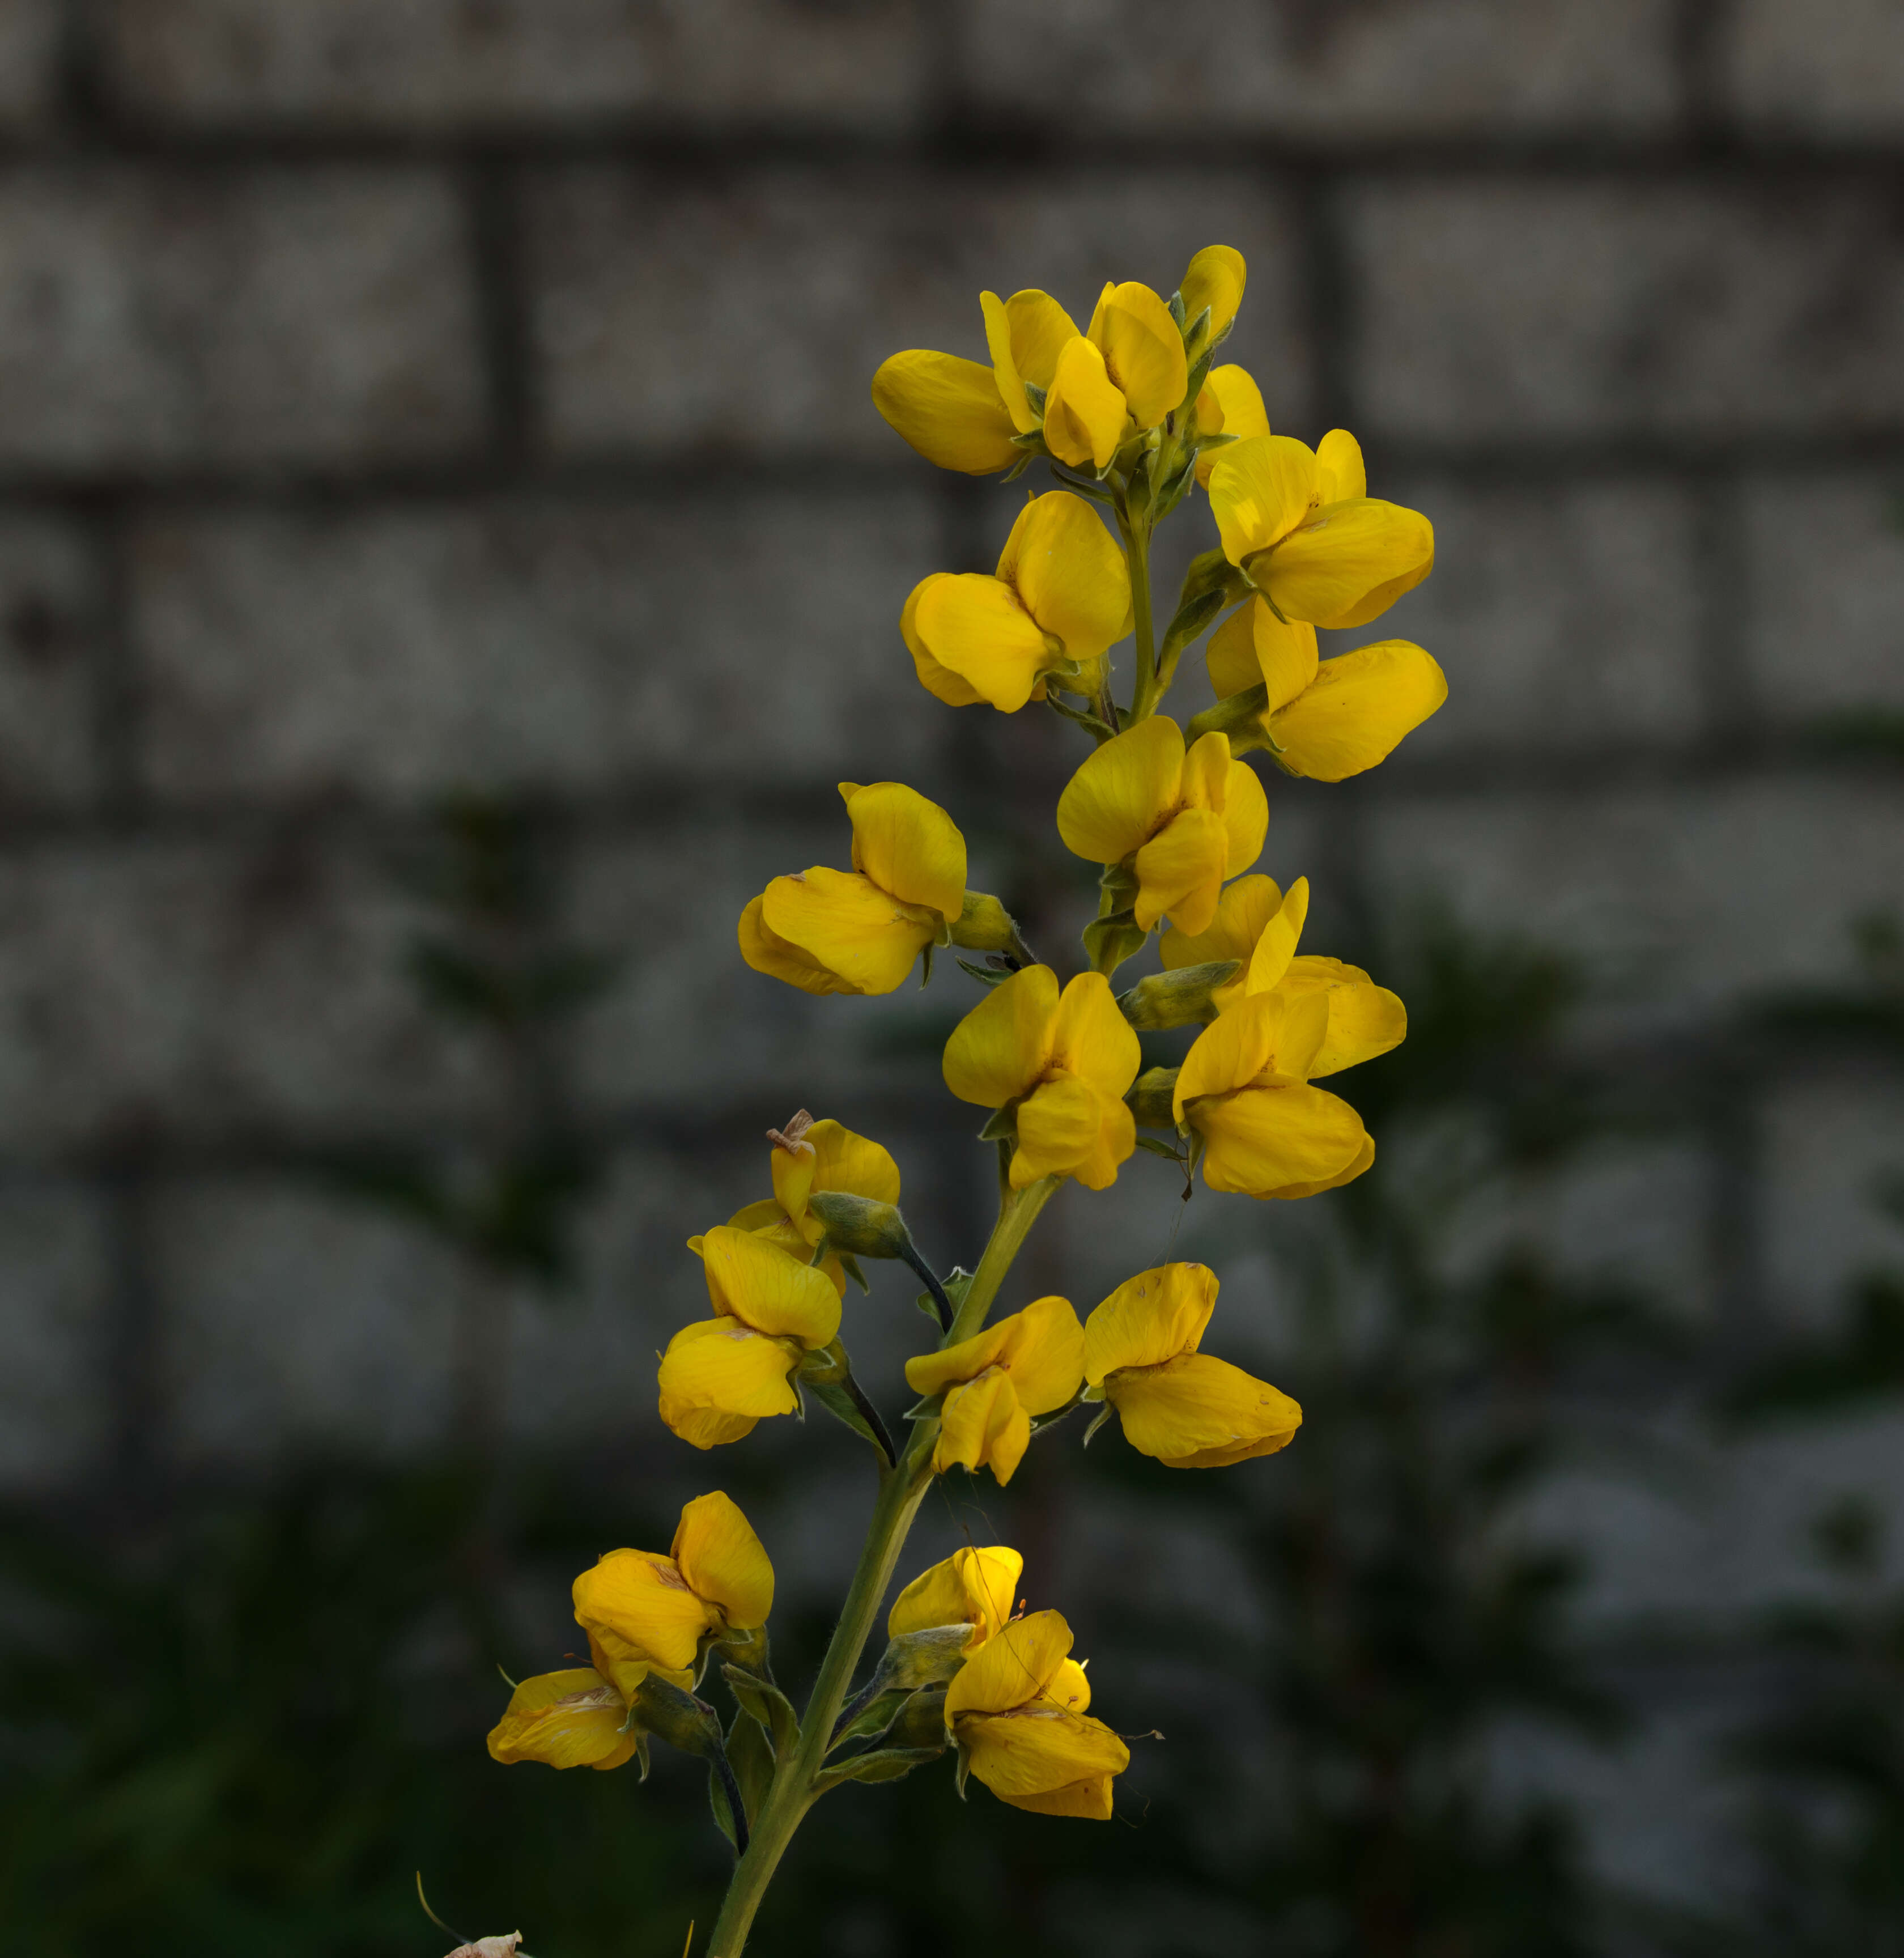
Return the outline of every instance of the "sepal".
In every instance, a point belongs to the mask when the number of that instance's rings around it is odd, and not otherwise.
[[[990,952],[1015,952],[1031,962],[1021,940],[1015,923],[996,897],[968,889],[959,917],[949,924],[950,943],[963,949]]]
[[[825,1225],[826,1250],[860,1257],[889,1259],[904,1258],[912,1248],[911,1237],[898,1207],[842,1190],[813,1190],[807,1198],[807,1209]]]
[[[1117,998],[1117,1003],[1128,1023],[1138,1031],[1161,1031],[1193,1025],[1207,1025],[1218,1016],[1212,996],[1214,990],[1229,982],[1242,968],[1240,960],[1212,962],[1149,974]]]
[[[1142,949],[1149,934],[1136,923],[1134,908],[1117,911],[1095,920],[1085,927],[1082,936],[1093,970],[1108,975]]]
[[[1235,756],[1263,748],[1281,752],[1278,745],[1270,737],[1264,719],[1268,702],[1266,686],[1259,683],[1216,703],[1192,718],[1183,734],[1186,745],[1213,731],[1223,733],[1229,740],[1231,754]]]
[[[771,1682],[741,1667],[730,1664],[723,1666],[722,1674],[740,1707],[768,1738],[775,1758],[784,1755],[797,1744],[799,1736],[798,1716],[784,1693]]]

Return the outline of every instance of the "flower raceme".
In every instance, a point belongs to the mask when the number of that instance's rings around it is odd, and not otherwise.
[[[1135,1448],[1173,1468],[1219,1467],[1279,1450],[1291,1440],[1302,1418],[1299,1405],[1275,1388],[1197,1348],[1214,1310],[1218,1283],[1215,1273],[1202,1265],[1179,1263],[1146,1272],[1127,1281],[1092,1312],[1085,1327],[1085,1399],[1101,1401],[1119,1415],[1126,1439]]]
[[[1262,851],[1268,821],[1267,803],[1260,782],[1247,764],[1232,758],[1228,737],[1218,731],[1204,734],[1186,752],[1180,729],[1167,717],[1153,714],[1101,746],[1079,768],[1059,800],[1057,817],[1060,836],[1074,854],[1108,866],[1127,863],[1136,881],[1136,924],[1146,932],[1167,914],[1185,931],[1201,932],[1214,917],[1223,881],[1250,867]]]
[[[1048,1175],[1070,1176],[1092,1190],[1107,1188],[1136,1148],[1135,1121],[1123,1101],[1142,1061],[1139,1044],[1101,974],[1076,976],[1061,991],[1052,968],[1039,965],[1023,969],[996,986],[955,1028],[945,1050],[942,1075],[956,1097],[977,1106],[1011,1113],[1016,1141],[1008,1174],[1011,1187],[1022,1190]]]
[[[1087,1715],[1091,1695],[1083,1665],[1069,1657],[1073,1636],[1061,1614],[1044,1610],[1011,1622],[968,1659],[949,1685],[945,1703],[945,1725],[959,1754],[962,1787],[966,1773],[975,1776],[1009,1805],[1041,1814],[1108,1820],[1112,1811],[1111,1782],[1129,1765],[1129,1749],[1110,1728]]]
[[[1023,1570],[1023,1557],[1015,1551],[1003,1546],[962,1548],[922,1574],[903,1589],[888,1615],[888,1634],[892,1639],[946,1625],[967,1624],[973,1628],[966,1649],[968,1655],[1000,1631],[1010,1620]]]
[[[923,1397],[943,1394],[933,1466],[936,1473],[959,1465],[974,1471],[989,1465],[1000,1486],[1009,1484],[1029,1443],[1031,1418],[1063,1408],[1075,1399],[1082,1379],[1083,1334],[1073,1307],[1063,1297],[1046,1297],[950,1348],[909,1360],[904,1370],[908,1386]]]
[[[1327,434],[1316,451],[1294,438],[1265,434],[1221,448],[1211,470],[1207,488],[1224,553],[1285,619],[1335,629],[1368,623],[1430,574],[1434,563],[1433,528],[1421,513],[1367,496],[1362,455],[1353,436],[1339,429]]]
[[[1278,766],[1291,775],[1338,782],[1385,760],[1403,738],[1437,711],[1447,699],[1446,678],[1427,651],[1410,642],[1387,639],[1322,661],[1313,624],[1279,619],[1269,603],[1259,595],[1231,616],[1211,637],[1205,657],[1212,688],[1221,702],[1261,686],[1266,695],[1258,724]]]
[[[838,1335],[841,1313],[840,1293],[824,1271],[800,1261],[767,1238],[745,1228],[726,1225],[707,1231],[699,1246],[715,1316],[686,1326],[674,1335],[663,1356],[658,1377],[661,1418],[678,1436],[702,1449],[743,1438],[761,1418],[797,1412],[800,1402],[790,1377],[807,1353],[827,1348]]]
[[[1089,504],[1069,492],[1058,490],[1029,498],[1014,523],[993,575],[934,573],[921,581],[908,597],[901,616],[901,632],[922,685],[939,699],[957,707],[984,702],[1007,713],[1045,695],[1049,676],[1068,691],[1094,695],[1102,684],[1107,650],[1131,629],[1129,574],[1122,554]]]

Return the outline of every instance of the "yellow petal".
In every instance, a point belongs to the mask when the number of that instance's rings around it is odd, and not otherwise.
[[[1186,327],[1192,327],[1207,306],[1211,314],[1209,331],[1212,343],[1231,325],[1240,307],[1247,282],[1247,265],[1242,254],[1231,247],[1219,245],[1204,247],[1193,255],[1179,288]]]
[[[1158,1364],[1114,1375],[1106,1383],[1106,1398],[1118,1411],[1126,1438],[1135,1449],[1173,1466],[1220,1465],[1209,1458],[1221,1455],[1231,1461],[1279,1449],[1291,1439],[1302,1418],[1299,1405],[1281,1391],[1220,1359],[1197,1352],[1186,1352]]]
[[[841,1304],[821,1273],[758,1234],[722,1225],[705,1233],[702,1251],[705,1274],[714,1309],[765,1335],[796,1339],[809,1349],[827,1345],[838,1333]]]
[[[770,1152],[770,1171],[775,1194],[773,1208],[785,1221],[803,1218],[817,1167],[816,1153],[810,1146],[797,1146],[790,1151],[776,1144]],[[763,1223],[781,1220],[771,1218],[744,1224],[738,1215],[728,1221],[737,1228],[759,1231]],[[783,1248],[793,1250],[791,1244],[783,1244]]]
[[[1101,863],[1117,863],[1137,851],[1177,804],[1184,755],[1181,730],[1168,717],[1152,714],[1100,746],[1079,767],[1060,795],[1057,816],[1061,838],[1074,854]]]
[[[981,303],[996,390],[1019,432],[1025,432],[1038,426],[1039,418],[1026,399],[1022,377],[1013,356],[1010,326],[1005,303],[989,290],[981,294]]]
[[[1060,354],[1047,395],[1043,429],[1047,446],[1057,459],[1076,468],[1097,473],[1108,464],[1122,441],[1129,416],[1125,398],[1108,375],[1103,354],[1089,339],[1081,334],[1067,341]]]
[[[879,367],[871,385],[873,401],[881,414],[915,451],[939,467],[977,475],[1010,468],[1020,455],[1012,443],[1017,430],[999,394],[991,369],[979,363],[942,353],[913,349],[891,356]]]
[[[854,866],[879,887],[908,904],[935,911],[947,919],[955,919],[963,908],[968,855],[962,835],[945,809],[904,784],[887,781],[857,788],[846,804],[854,832]]]
[[[642,1683],[652,1674],[687,1690],[692,1686],[694,1668],[670,1668],[657,1666],[613,1634],[595,1629],[587,1634],[591,1662],[596,1672],[614,1687],[625,1703],[632,1702]]]
[[[559,1769],[585,1765],[604,1769],[622,1765],[635,1752],[638,1735],[622,1731],[627,1710],[619,1691],[592,1667],[562,1670],[527,1679],[515,1688],[502,1719],[487,1738],[491,1757],[505,1763],[534,1760]]]
[[[768,930],[800,948],[822,965],[851,982],[851,990],[869,994],[889,993],[904,983],[922,950],[935,939],[939,927],[933,914],[905,903],[859,874],[813,866],[801,875],[777,877],[763,894],[763,918]]]
[[[1212,369],[1207,379],[1205,392],[1214,396],[1218,414],[1214,422],[1205,423],[1199,407],[1199,423],[1207,432],[1228,433],[1242,441],[1272,432],[1261,391],[1253,379],[1241,366],[1229,364]],[[1237,445],[1234,443],[1199,455],[1196,467],[1199,485],[1207,486],[1215,462],[1223,453]]]
[[[1224,807],[1228,781],[1231,757],[1228,737],[1219,731],[1202,735],[1187,751],[1180,777],[1179,800],[1183,806],[1221,813]]]
[[[745,961],[750,968],[816,995],[860,993],[863,989],[822,965],[801,947],[781,938],[768,927],[764,918],[765,894],[752,900],[743,911],[738,927],[738,941]]]
[[[1246,994],[1264,993],[1278,985],[1289,970],[1306,920],[1310,893],[1306,877],[1292,885],[1276,913],[1266,921],[1243,975],[1243,990]]]
[[[1082,1714],[1088,1708],[1092,1693],[1083,1663],[1068,1657],[1062,1660],[1041,1697],[1044,1701],[1069,1712]]]
[[[1239,566],[1287,537],[1308,515],[1316,487],[1317,466],[1314,454],[1292,438],[1266,435],[1241,441],[1218,451],[1209,477],[1209,495],[1226,556]]]
[[[1283,893],[1272,879],[1258,874],[1238,879],[1223,890],[1212,924],[1201,934],[1190,934],[1175,929],[1164,934],[1159,944],[1164,965],[1167,970],[1220,960],[1249,961],[1266,925],[1283,902]]]
[[[1083,1380],[1084,1332],[1070,1301],[1054,1295],[1040,1298],[999,1323],[1006,1335],[996,1363],[1009,1373],[1019,1400],[1030,1415],[1040,1415],[1053,1411],[1074,1398]]]
[[[1022,1189],[1049,1175],[1068,1175],[1090,1158],[1102,1122],[1102,1098],[1092,1085],[1066,1070],[1057,1070],[1048,1075],[1018,1107],[1016,1125],[1016,1150],[1012,1163],[1012,1187]]]
[[[997,577],[1013,587],[1025,610],[1040,629],[1062,642],[1066,657],[1082,662],[1097,660],[1131,628],[1131,606],[1128,568],[1123,555],[1088,502],[1069,492],[1058,490],[1033,498],[1019,515],[998,566]]]
[[[997,1109],[1027,1092],[1045,1072],[1051,1057],[1053,1025],[1060,998],[1057,976],[1048,966],[1034,966],[1023,969],[992,990],[955,1027],[946,1048],[942,1069],[947,1086],[956,1097],[978,1106]]]
[[[1000,1321],[968,1339],[938,1351],[914,1356],[905,1362],[904,1376],[911,1389],[923,1398],[940,1393],[954,1384],[973,1380],[996,1363],[1008,1337],[1008,1321]]]
[[[1266,796],[1258,775],[1245,760],[1232,759],[1228,765],[1227,787],[1222,813],[1228,847],[1224,876],[1234,876],[1248,869],[1260,855],[1266,838],[1269,813]]]
[[[572,1595],[576,1621],[587,1631],[606,1633],[633,1654],[658,1666],[678,1669],[693,1665],[702,1633],[719,1627],[708,1606],[692,1591],[672,1559],[650,1553],[621,1548],[608,1553],[574,1580]]]
[[[1335,782],[1363,771],[1386,759],[1404,737],[1437,711],[1447,698],[1446,681],[1437,663],[1422,648],[1405,641],[1376,642],[1322,664],[1311,686],[1268,723],[1283,752],[1275,759],[1291,774]]]
[[[1135,867],[1139,888],[1135,905],[1136,922],[1148,931],[1167,913],[1186,930],[1194,933],[1206,929],[1214,917],[1230,850],[1224,819],[1207,809],[1192,808],[1179,811],[1137,854]]]
[[[1006,1546],[964,1547],[905,1586],[888,1617],[888,1636],[895,1638],[915,1631],[962,1622],[974,1627],[969,1651],[997,1633],[1011,1618],[1023,1569],[1022,1556]]]
[[[1351,1166],[1361,1152],[1367,1136],[1359,1117],[1345,1101],[1323,1091],[1294,1082],[1250,1087],[1199,1104],[1190,1110],[1190,1119],[1205,1139],[1202,1163],[1205,1180],[1211,1190],[1263,1198],[1278,1194],[1287,1186],[1326,1183]]]
[[[714,1491],[690,1500],[683,1509],[671,1550],[672,1557],[692,1591],[718,1609],[727,1626],[749,1630],[765,1624],[770,1615],[775,1587],[773,1569],[762,1545],[738,1507],[724,1492]]]
[[[1058,1001],[1053,1024],[1051,1066],[1066,1069],[1111,1098],[1120,1098],[1127,1091],[1141,1063],[1141,1048],[1137,1037],[1117,1006],[1108,981],[1101,974],[1084,973],[1069,981]]]
[[[1101,296],[1088,335],[1101,352],[1109,378],[1121,393],[1138,427],[1147,429],[1155,426],[1183,402],[1189,373],[1183,337],[1164,301],[1151,289],[1134,280],[1115,286]]]
[[[1025,610],[1011,588],[996,578],[978,574],[942,574],[921,588],[912,615],[914,633],[935,662],[969,685],[977,695],[1003,711],[1017,711],[1031,699],[1039,678],[1063,655],[1047,644],[1044,632]]]
[[[1118,1168],[1133,1155],[1136,1145],[1136,1124],[1132,1111],[1122,1099],[1099,1092],[1100,1125],[1088,1155],[1069,1172],[1076,1180],[1087,1188],[1100,1191],[1114,1183]],[[1015,1173],[1019,1164],[1015,1158],[1012,1168]]]
[[[944,1712],[949,1728],[965,1716],[1004,1713],[1039,1700],[1057,1676],[1073,1643],[1073,1635],[1061,1613],[1047,1609],[1009,1622],[962,1667],[949,1686]]]
[[[1366,498],[1326,504],[1308,515],[1280,542],[1267,560],[1251,566],[1251,575],[1287,618],[1333,629],[1362,623],[1377,614],[1367,606],[1381,594],[1380,610],[1430,574],[1434,562],[1433,528],[1421,513],[1377,499]],[[1221,468],[1212,477],[1213,505]]]
[[[704,1449],[742,1438],[760,1418],[797,1412],[799,1403],[788,1378],[800,1357],[798,1345],[756,1332],[733,1318],[724,1316],[685,1326],[670,1341],[658,1372],[659,1411],[664,1424],[683,1439]]]
[[[1253,610],[1260,600],[1253,600],[1231,613],[1211,636],[1206,647],[1205,661],[1213,691],[1220,701],[1260,683],[1262,677],[1256,661],[1252,627]]]
[[[1110,1728],[1094,1718],[1042,1706],[1003,1714],[968,1716],[961,1721],[958,1735],[971,1773],[1006,1804],[1030,1812],[1103,1820],[1113,1814],[1111,1781],[1129,1766],[1129,1748]]]
[[[1313,956],[1294,959],[1278,989],[1293,996],[1304,992],[1322,992],[1328,996],[1329,1022],[1323,1044],[1307,1072],[1310,1079],[1347,1069],[1392,1049],[1406,1037],[1406,1006],[1395,993],[1373,983],[1366,972],[1335,959]]]
[[[957,1465],[974,1472],[989,1465],[1000,1486],[1009,1484],[1031,1438],[1029,1418],[1007,1375],[991,1370],[971,1383],[956,1385],[948,1392],[941,1411],[941,1426],[934,1455],[934,1472],[942,1473]]]
[[[1307,622],[1279,620],[1267,602],[1259,596],[1247,607],[1257,677],[1266,686],[1266,710],[1272,714],[1300,695],[1314,682],[1318,673],[1319,656],[1316,628]]]
[[[1358,441],[1348,431],[1335,428],[1325,435],[1317,448],[1321,499],[1325,503],[1367,498],[1366,465]]]
[[[830,1118],[813,1123],[803,1138],[813,1150],[813,1189],[846,1192],[882,1203],[898,1204],[901,1193],[901,1175],[895,1159],[883,1146],[846,1129]]]
[[[1155,1367],[1180,1354],[1195,1352],[1213,1311],[1219,1284],[1214,1272],[1200,1263],[1177,1263],[1146,1271],[1125,1282],[1092,1312],[1084,1329],[1084,1378],[1092,1386],[1101,1383],[1107,1374],[1121,1368]]]
[[[703,1451],[733,1443],[746,1437],[758,1424],[757,1418],[731,1415],[664,1392],[659,1397],[658,1410],[661,1420],[678,1438]]]
[[[1361,1149],[1348,1165],[1329,1177],[1304,1183],[1286,1185],[1266,1193],[1270,1197],[1278,1200],[1300,1199],[1341,1187],[1364,1174],[1373,1164],[1377,1149],[1373,1138],[1365,1136]]]
[[[1023,383],[1048,389],[1061,348],[1079,330],[1060,303],[1044,292],[1030,288],[1015,293],[1001,306],[992,294],[983,294],[988,345],[1000,394],[1013,407],[1014,418],[1022,432],[1038,426],[1038,418],[1024,399]],[[1015,396],[1006,379],[1009,373],[1017,385]]]
[[[1247,997],[1204,1028],[1189,1050],[1179,1070],[1173,1096],[1175,1120],[1182,1123],[1187,1104],[1200,1097],[1228,1095],[1256,1078],[1266,1069],[1288,1012],[1288,1003],[1278,994],[1270,993]]]
[[[914,663],[916,675],[926,689],[949,705],[962,706],[979,704],[984,698],[968,682],[941,664],[919,638],[916,628],[916,613],[924,593],[937,581],[955,575],[935,572],[920,581],[912,591],[901,613],[901,635]]]

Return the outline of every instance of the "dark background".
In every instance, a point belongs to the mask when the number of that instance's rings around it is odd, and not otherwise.
[[[7,1495],[0,1920],[36,1953],[437,1951],[406,1887],[420,1864],[451,1920],[553,1954],[669,1953],[719,1887],[695,1779],[503,1771],[481,1752],[502,1684],[572,1649],[567,1579],[613,1543],[664,1546],[684,1496],[723,1485],[752,1514],[780,1570],[779,1649],[803,1679],[862,1522],[867,1475],[844,1431],[784,1423],[704,1460],[659,1428],[651,1354],[701,1304],[686,1238],[766,1190],[764,1129],[803,1104],[887,1142],[928,1256],[973,1263],[988,1218],[990,1161],[935,1069],[963,977],[879,1002],[809,1001],[744,969],[732,920],[771,874],[846,857],[835,781],[901,777],[947,804],[1047,955],[1060,955],[1089,888],[1049,828],[1072,730],[938,706],[914,685],[896,615],[927,571],[990,567],[1019,493],[935,474],[871,410],[871,372],[903,346],[981,353],[977,290],[1043,285],[1082,316],[1105,277],[1171,286],[1199,245],[1240,248],[1251,284],[1234,341],[1285,432],[1357,432],[1376,488],[1434,518],[1440,569],[1384,623],[1442,661],[1452,699],[1381,771],[1335,789],[1273,779],[1266,871],[1316,885],[1309,949],[1363,958],[1410,1001],[1409,1047],[1343,1082],[1383,1143],[1366,1185],[1297,1207],[1178,1199],[1167,1166],[1139,1158],[1110,1197],[1064,1196],[1007,1302],[1060,1288],[1080,1305],[1167,1254],[1209,1256],[1224,1281],[1212,1349],[1267,1370],[1310,1411],[1295,1449],[1224,1477],[1182,1477],[1060,1429],[1004,1497],[987,1481],[934,1500],[914,1564],[971,1533],[1025,1549],[1028,1596],[1072,1617],[1106,1716],[1146,1742],[1106,1830],[956,1804],[945,1771],[832,1798],[800,1840],[761,1942],[768,1950],[1411,1953],[1904,1950],[1903,1631],[1880,1500],[1898,1482],[1904,1328],[1880,1182],[1904,1163],[1897,908],[1904,889],[1904,14],[1893,0],[0,0],[0,1472]],[[846,1334],[891,1411],[910,1307],[884,1273]]]

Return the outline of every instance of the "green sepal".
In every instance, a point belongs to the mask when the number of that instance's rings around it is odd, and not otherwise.
[[[1212,997],[1214,990],[1231,981],[1242,968],[1240,960],[1211,962],[1149,974],[1117,998],[1117,1003],[1126,1022],[1138,1031],[1164,1031],[1191,1025],[1208,1025],[1218,1016]]]
[[[1026,401],[1042,422],[1045,413],[1047,390],[1028,381],[1021,382]]]
[[[634,1696],[632,1713],[645,1729],[682,1751],[708,1758],[719,1753],[724,1744],[721,1725],[714,1709],[694,1695],[651,1673],[642,1680]]]
[[[735,1820],[718,1769],[710,1763],[708,1789],[710,1806],[716,1826],[737,1854],[739,1850],[739,1840]]]
[[[919,983],[920,989],[923,990],[930,983],[932,976],[934,955],[936,947],[936,942],[929,942],[923,949],[921,965],[921,975]]]
[[[1221,587],[1202,591],[1182,603],[1167,628],[1162,642],[1162,658],[1171,658],[1202,632],[1233,601]]]
[[[1187,1161],[1183,1152],[1159,1137],[1140,1135],[1136,1138],[1136,1146],[1181,1166]]]
[[[870,1296],[870,1285],[854,1255],[847,1252],[836,1252],[843,1272],[856,1285],[863,1296]]]
[[[829,1752],[854,1740],[873,1741],[884,1737],[912,1694],[913,1688],[897,1686],[873,1697],[847,1722],[837,1730],[829,1747]]]
[[[794,1374],[799,1387],[811,1395],[831,1415],[873,1446],[883,1462],[889,1466],[895,1458],[889,1439],[868,1415],[867,1409],[848,1384],[852,1379],[849,1359],[842,1342],[837,1337],[826,1347],[807,1352]]]
[[[1184,732],[1186,746],[1209,732],[1222,732],[1228,739],[1233,756],[1266,747],[1279,752],[1263,721],[1268,703],[1266,685],[1259,683],[1222,700],[1193,718]]]
[[[1063,1421],[1079,1405],[1082,1398],[1082,1389],[1061,1407],[1032,1418],[1030,1424],[1031,1434],[1034,1436]]]
[[[740,1708],[770,1740],[775,1757],[786,1754],[797,1745],[799,1737],[798,1716],[784,1694],[771,1682],[738,1665],[725,1665],[721,1674]]]
[[[1139,1075],[1124,1098],[1139,1126],[1175,1130],[1177,1125],[1174,1111],[1174,1090],[1179,1070],[1177,1067],[1152,1067]]]
[[[1198,399],[1208,377],[1216,346],[1220,343],[1220,337],[1209,337],[1210,308],[1205,307],[1189,328],[1186,337],[1186,350],[1193,346],[1198,350],[1192,357],[1186,375],[1185,402],[1193,407]]]
[[[1124,908],[1095,920],[1085,928],[1082,936],[1093,969],[1109,976],[1118,966],[1141,950],[1149,934],[1136,923],[1133,910]]]
[[[1110,1404],[1106,1402],[1085,1430],[1081,1445],[1087,1447],[1094,1436],[1110,1418],[1114,1411]]]
[[[727,1742],[727,1755],[749,1823],[757,1818],[761,1802],[771,1784],[776,1763],[775,1748],[763,1727],[744,1710],[737,1713],[729,1730]],[[720,1820],[720,1808],[716,1806],[716,1820]],[[713,1779],[718,1787],[718,1775]]]
[[[1180,290],[1173,293],[1167,303],[1167,309],[1174,322],[1178,325],[1180,334],[1186,331],[1186,320],[1185,304]]]
[[[996,987],[1015,975],[1014,969],[979,965],[962,958],[956,962],[968,974],[988,987]]]
[[[988,1142],[1013,1139],[1015,1136],[1015,1114],[1017,1103],[1013,1101],[993,1112],[979,1133],[978,1140]]]
[[[942,1745],[938,1747],[885,1749],[862,1754],[822,1771],[814,1778],[813,1787],[816,1795],[849,1781],[872,1783],[893,1781],[904,1777],[915,1768],[940,1757],[945,1750]]]
[[[1022,455],[1002,479],[1003,483],[1009,484],[1018,480],[1032,464],[1038,458],[1035,451],[1028,451]]]

